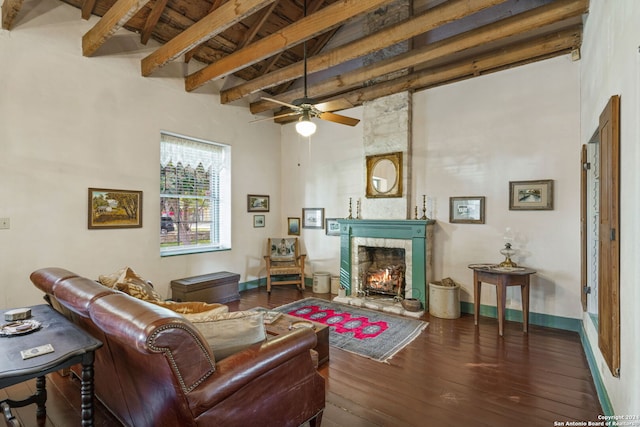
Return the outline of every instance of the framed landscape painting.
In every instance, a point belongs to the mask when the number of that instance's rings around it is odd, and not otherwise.
[[[248,195],[247,200],[247,212],[269,212],[270,206],[270,197],[267,195]]]
[[[534,180],[532,181],[510,181],[509,186],[509,210],[553,210],[553,180]]]
[[[142,228],[142,191],[88,188],[88,229],[94,229],[137,228]]]

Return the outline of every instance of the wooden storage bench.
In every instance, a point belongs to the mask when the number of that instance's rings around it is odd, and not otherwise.
[[[190,301],[200,301],[210,303],[224,303],[241,299],[240,298],[238,282],[241,275],[225,271],[174,280],[171,281],[172,299],[179,302]]]

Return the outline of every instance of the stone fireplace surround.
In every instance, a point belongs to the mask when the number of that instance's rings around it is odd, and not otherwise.
[[[336,297],[336,301],[413,317],[420,317],[425,311],[413,312],[407,311],[390,297],[384,297],[364,298],[358,295],[358,291],[362,289],[361,273],[358,269],[358,246],[389,247],[405,249],[406,279],[405,297],[419,299],[424,308],[428,307],[427,294],[427,282],[431,279],[432,265],[431,252],[434,220],[346,220],[338,220],[340,227],[340,286],[346,290],[346,297]]]

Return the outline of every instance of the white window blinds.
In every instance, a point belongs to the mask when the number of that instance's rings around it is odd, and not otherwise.
[[[160,177],[161,255],[169,255],[226,249],[230,249],[230,146],[163,132],[161,136],[160,157]]]

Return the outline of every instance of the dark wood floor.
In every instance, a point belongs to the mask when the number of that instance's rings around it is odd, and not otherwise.
[[[437,319],[426,314],[424,318],[430,324],[419,337],[385,364],[332,348],[329,363],[319,368],[326,381],[327,404],[322,423],[323,427],[418,426],[553,426],[555,421],[594,421],[602,412],[578,333],[530,325],[530,334],[523,334],[520,323],[506,322],[504,338],[498,336],[496,319],[483,317],[475,328],[472,316],[463,314],[461,318],[453,320]],[[55,373],[48,376],[47,420],[41,425],[60,427],[80,425],[79,381]],[[227,304],[232,311],[260,306],[273,308],[303,297],[295,288],[287,286],[273,288],[270,298],[264,288],[243,292],[241,300]],[[0,390],[0,399],[25,397],[35,389],[34,381]],[[35,426],[35,406],[15,409],[13,414],[26,426]],[[117,421],[98,403],[95,426],[118,426]],[[306,291],[304,297],[331,298],[329,294],[316,294]]]

